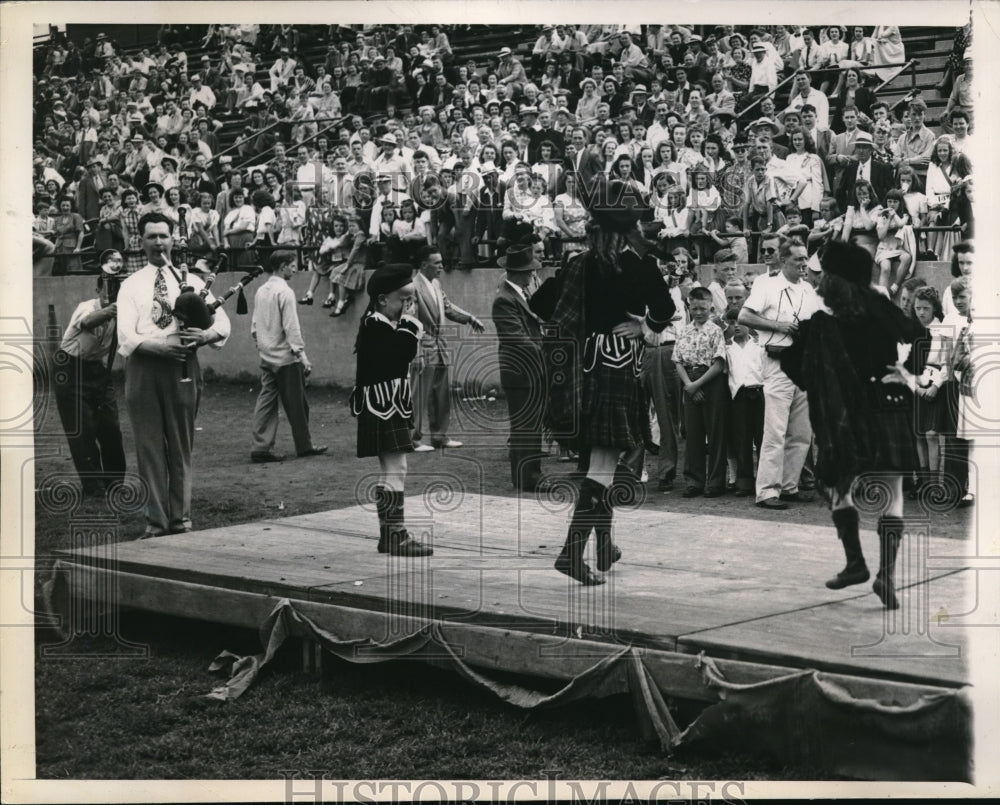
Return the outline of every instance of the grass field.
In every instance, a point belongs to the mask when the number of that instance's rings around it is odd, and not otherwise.
[[[218,683],[206,668],[223,648],[246,654],[260,650],[256,634],[221,626],[132,614],[124,619],[121,634],[150,648],[142,660],[99,656],[111,641],[84,640],[74,644],[75,658],[36,659],[37,777],[52,779],[235,779],[280,777],[292,770],[325,770],[333,778],[381,778],[540,779],[555,773],[563,779],[816,779],[813,770],[783,768],[740,747],[689,748],[669,759],[640,739],[629,702],[621,696],[557,711],[525,713],[480,691],[449,672],[406,661],[358,666],[326,658],[323,674],[303,673],[296,649],[287,646],[252,689],[235,703],[221,704],[200,697]],[[202,401],[195,450],[194,520],[196,529],[352,506],[356,483],[376,462],[354,458],[354,423],[347,411],[344,389],[310,388],[314,442],[331,446],[327,456],[262,465],[251,464],[249,423],[258,388],[250,383],[209,383]],[[504,449],[472,446],[460,450],[411,455],[409,492],[421,492],[421,471],[468,473],[470,459],[481,469],[485,494],[511,494]],[[645,506],[729,516],[829,525],[829,515],[821,504],[802,505],[776,515],[735,497],[682,500],[678,493],[651,493]],[[38,420],[36,487],[73,471],[54,406],[42,407]],[[77,512],[56,512],[37,505],[35,543],[40,577],[46,576],[47,552],[69,546],[68,518],[98,512],[101,505],[85,501]],[[934,536],[963,537],[969,521],[967,511],[934,515]],[[117,539],[134,540],[144,527],[140,513],[122,516]],[[503,402],[476,401],[480,421],[503,422]],[[682,726],[697,712],[688,703],[675,702],[675,717]],[[135,468],[130,427],[123,411],[123,429],[130,469]],[[285,423],[279,429],[279,450],[294,453]],[[545,462],[547,472],[567,472],[554,458]],[[55,639],[50,631],[39,628],[38,643]],[[553,522],[553,544],[561,541],[560,524]]]

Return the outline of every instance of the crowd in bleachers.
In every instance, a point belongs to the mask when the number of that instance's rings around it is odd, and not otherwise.
[[[922,97],[893,106],[879,99],[879,87],[902,69],[906,57],[898,29],[768,27],[696,29],[682,26],[543,26],[537,35],[513,29],[511,42],[481,61],[456,58],[449,40],[451,25],[360,30],[336,26],[211,26],[206,29],[163,26],[155,44],[126,52],[100,32],[80,45],[56,35],[39,54],[34,94],[36,247],[43,257],[55,251],[55,271],[80,271],[83,245],[139,251],[135,224],[142,211],[160,208],[179,224],[177,238],[194,253],[267,242],[313,247],[307,258],[322,276],[345,265],[371,266],[387,252],[426,242],[440,245],[447,269],[491,264],[508,243],[530,237],[541,241],[546,255],[556,259],[583,234],[586,186],[601,172],[636,184],[650,208],[646,233],[687,249],[700,262],[729,247],[742,262],[758,260],[759,234],[795,224],[813,229],[812,248],[828,237],[854,238],[890,257],[894,279],[922,256],[950,260],[952,242],[972,236],[971,167],[965,152],[971,128],[971,62],[958,57],[941,137],[928,130]],[[336,276],[359,288],[359,271],[346,270]]]

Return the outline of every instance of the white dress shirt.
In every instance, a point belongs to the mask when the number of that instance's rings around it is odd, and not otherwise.
[[[755,280],[744,306],[749,310],[770,321],[783,322],[803,321],[811,317],[820,307],[819,298],[812,286],[803,280],[794,283],[789,281],[780,270],[775,276],[761,275]],[[789,334],[766,331],[761,333],[765,339],[764,346],[790,346],[793,339]]]
[[[727,377],[731,394],[734,399],[739,390],[744,387],[759,386],[763,385],[762,367],[763,363],[763,350],[759,343],[749,338],[742,346],[734,341],[726,347]]]
[[[157,267],[148,262],[145,267],[125,279],[121,285],[117,301],[117,323],[119,346],[118,353],[125,357],[130,356],[140,344],[146,341],[153,341],[177,343],[176,335],[181,331],[175,316],[165,328],[161,328],[154,322],[154,298]],[[225,311],[220,307],[215,312],[214,323],[210,329],[222,338],[209,346],[217,349],[222,347],[230,336],[231,326]],[[166,289],[166,297],[172,307],[180,292],[179,271],[164,265],[163,272]],[[188,284],[196,291],[200,291],[205,285],[197,275],[188,274]],[[205,300],[209,303],[214,302],[214,297],[210,292]]]

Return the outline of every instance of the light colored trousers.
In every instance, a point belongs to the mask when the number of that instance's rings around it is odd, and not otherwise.
[[[779,360],[766,355],[763,358],[763,379],[765,406],[763,439],[757,472],[756,487],[756,502],[777,497],[782,493],[791,494],[797,492],[800,475],[808,453],[812,433],[809,418],[807,394],[797,387],[781,368]]]

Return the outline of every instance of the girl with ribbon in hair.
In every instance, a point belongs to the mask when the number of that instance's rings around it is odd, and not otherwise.
[[[832,590],[863,583],[870,579],[859,539],[859,517],[851,496],[855,480],[863,474],[878,473],[887,478],[887,505],[877,524],[880,548],[879,568],[873,588],[887,610],[899,608],[892,580],[899,545],[904,534],[902,479],[919,468],[913,426],[915,377],[912,344],[922,334],[919,325],[871,285],[873,258],[863,246],[835,241],[827,244],[821,258],[823,275],[817,290],[826,306],[807,320],[801,321],[792,346],[781,352],[781,368],[809,397],[809,413],[818,452],[815,476],[830,493],[833,520],[846,555],[846,567],[825,584]]]
[[[413,269],[409,264],[389,264],[376,269],[367,283],[369,302],[361,320],[355,346],[357,358],[356,383],[350,399],[351,414],[358,419],[357,454],[359,458],[377,456],[380,464],[380,479],[375,491],[380,530],[378,552],[397,556],[429,556],[433,549],[408,535],[404,524],[404,486],[407,469],[406,453],[414,451],[411,436],[413,417],[409,378],[410,364],[417,354],[423,330],[416,312],[415,289],[412,279]]]
[[[582,485],[563,548],[554,568],[587,586],[605,583],[582,559],[592,529],[597,537],[597,570],[606,571],[622,556],[612,538],[613,507],[623,491],[612,487],[620,455],[650,442],[648,402],[640,383],[645,334],[659,333],[670,323],[676,306],[638,227],[638,220],[649,212],[636,188],[621,181],[598,182],[588,204],[592,219],[587,228],[588,250],[570,259],[566,267],[535,294],[541,300],[555,300],[550,310],[532,308],[556,326],[557,338],[545,345],[551,365],[556,365],[554,352],[565,350],[566,339],[572,339],[582,361],[552,375],[548,410],[551,430],[560,443],[572,448],[589,449],[589,467]]]

